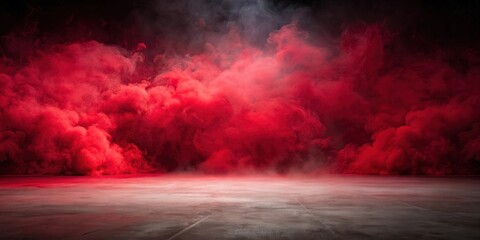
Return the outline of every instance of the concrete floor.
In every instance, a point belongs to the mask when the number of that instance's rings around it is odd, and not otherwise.
[[[165,176],[110,177],[0,177],[0,239],[247,239],[480,239],[480,178],[437,178],[415,177],[353,176],[290,177],[253,177]]]

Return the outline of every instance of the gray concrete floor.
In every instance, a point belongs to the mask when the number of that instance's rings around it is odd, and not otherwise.
[[[289,177],[255,177],[251,176],[223,177],[179,175],[159,176],[112,177],[0,177],[0,239],[247,239],[480,239],[480,178],[439,178],[417,177],[353,176]]]

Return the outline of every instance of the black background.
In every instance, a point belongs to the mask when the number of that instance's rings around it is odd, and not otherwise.
[[[195,29],[198,16],[191,13],[196,10],[182,8],[188,1],[172,1],[176,4],[166,3],[171,1],[113,0],[99,1],[88,0],[64,1],[60,0],[42,1],[0,1],[0,49],[3,55],[14,57],[22,51],[26,52],[24,45],[39,47],[46,43],[62,43],[83,40],[95,40],[108,44],[115,44],[128,49],[134,48],[140,41],[159,50],[168,46],[178,50],[189,49],[189,42],[200,35],[201,31],[222,32],[216,27],[231,19],[232,11],[228,11],[229,4],[242,1],[203,1],[205,6],[199,10],[211,15],[206,29]],[[283,20],[274,22],[273,29],[289,22],[294,14],[301,15],[300,22],[306,29],[334,38],[339,36],[345,29],[356,24],[366,24],[377,23],[383,25],[405,42],[418,48],[429,47],[450,47],[477,48],[480,34],[480,1],[373,1],[369,0],[357,1],[312,1],[265,1],[264,5],[271,13],[281,15]],[[268,31],[252,42],[262,43]],[[214,6],[219,9],[209,12]],[[256,1],[244,1],[251,4]],[[19,40],[23,44],[16,44]]]

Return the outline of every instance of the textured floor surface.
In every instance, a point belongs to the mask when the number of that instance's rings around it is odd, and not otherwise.
[[[374,176],[268,177],[218,177],[181,175],[175,176],[93,177],[0,177],[0,239],[7,239],[480,239],[480,177],[462,178],[392,177]]]

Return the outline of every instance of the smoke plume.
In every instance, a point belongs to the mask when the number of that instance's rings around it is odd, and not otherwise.
[[[371,174],[418,174],[435,175],[480,173],[480,56],[468,33],[469,27],[458,30],[459,38],[452,38],[449,31],[442,35],[434,28],[422,34],[416,34],[442,11],[422,18],[425,7],[415,4],[396,5],[397,11],[387,4],[377,6],[377,14],[358,14],[374,4],[366,3],[341,7],[332,2],[291,4],[287,2],[251,1],[178,1],[174,3],[150,2],[146,5],[132,5],[118,10],[120,16],[108,14],[110,7],[96,7],[98,15],[88,15],[90,4],[80,5],[87,9],[76,13],[68,7],[32,6],[24,19],[3,32],[0,71],[0,174],[40,174],[89,175],[184,171],[211,173],[320,172]],[[55,12],[63,12],[65,21],[57,25],[46,19]],[[414,19],[399,20],[410,9]],[[467,24],[470,18],[453,24]]]

